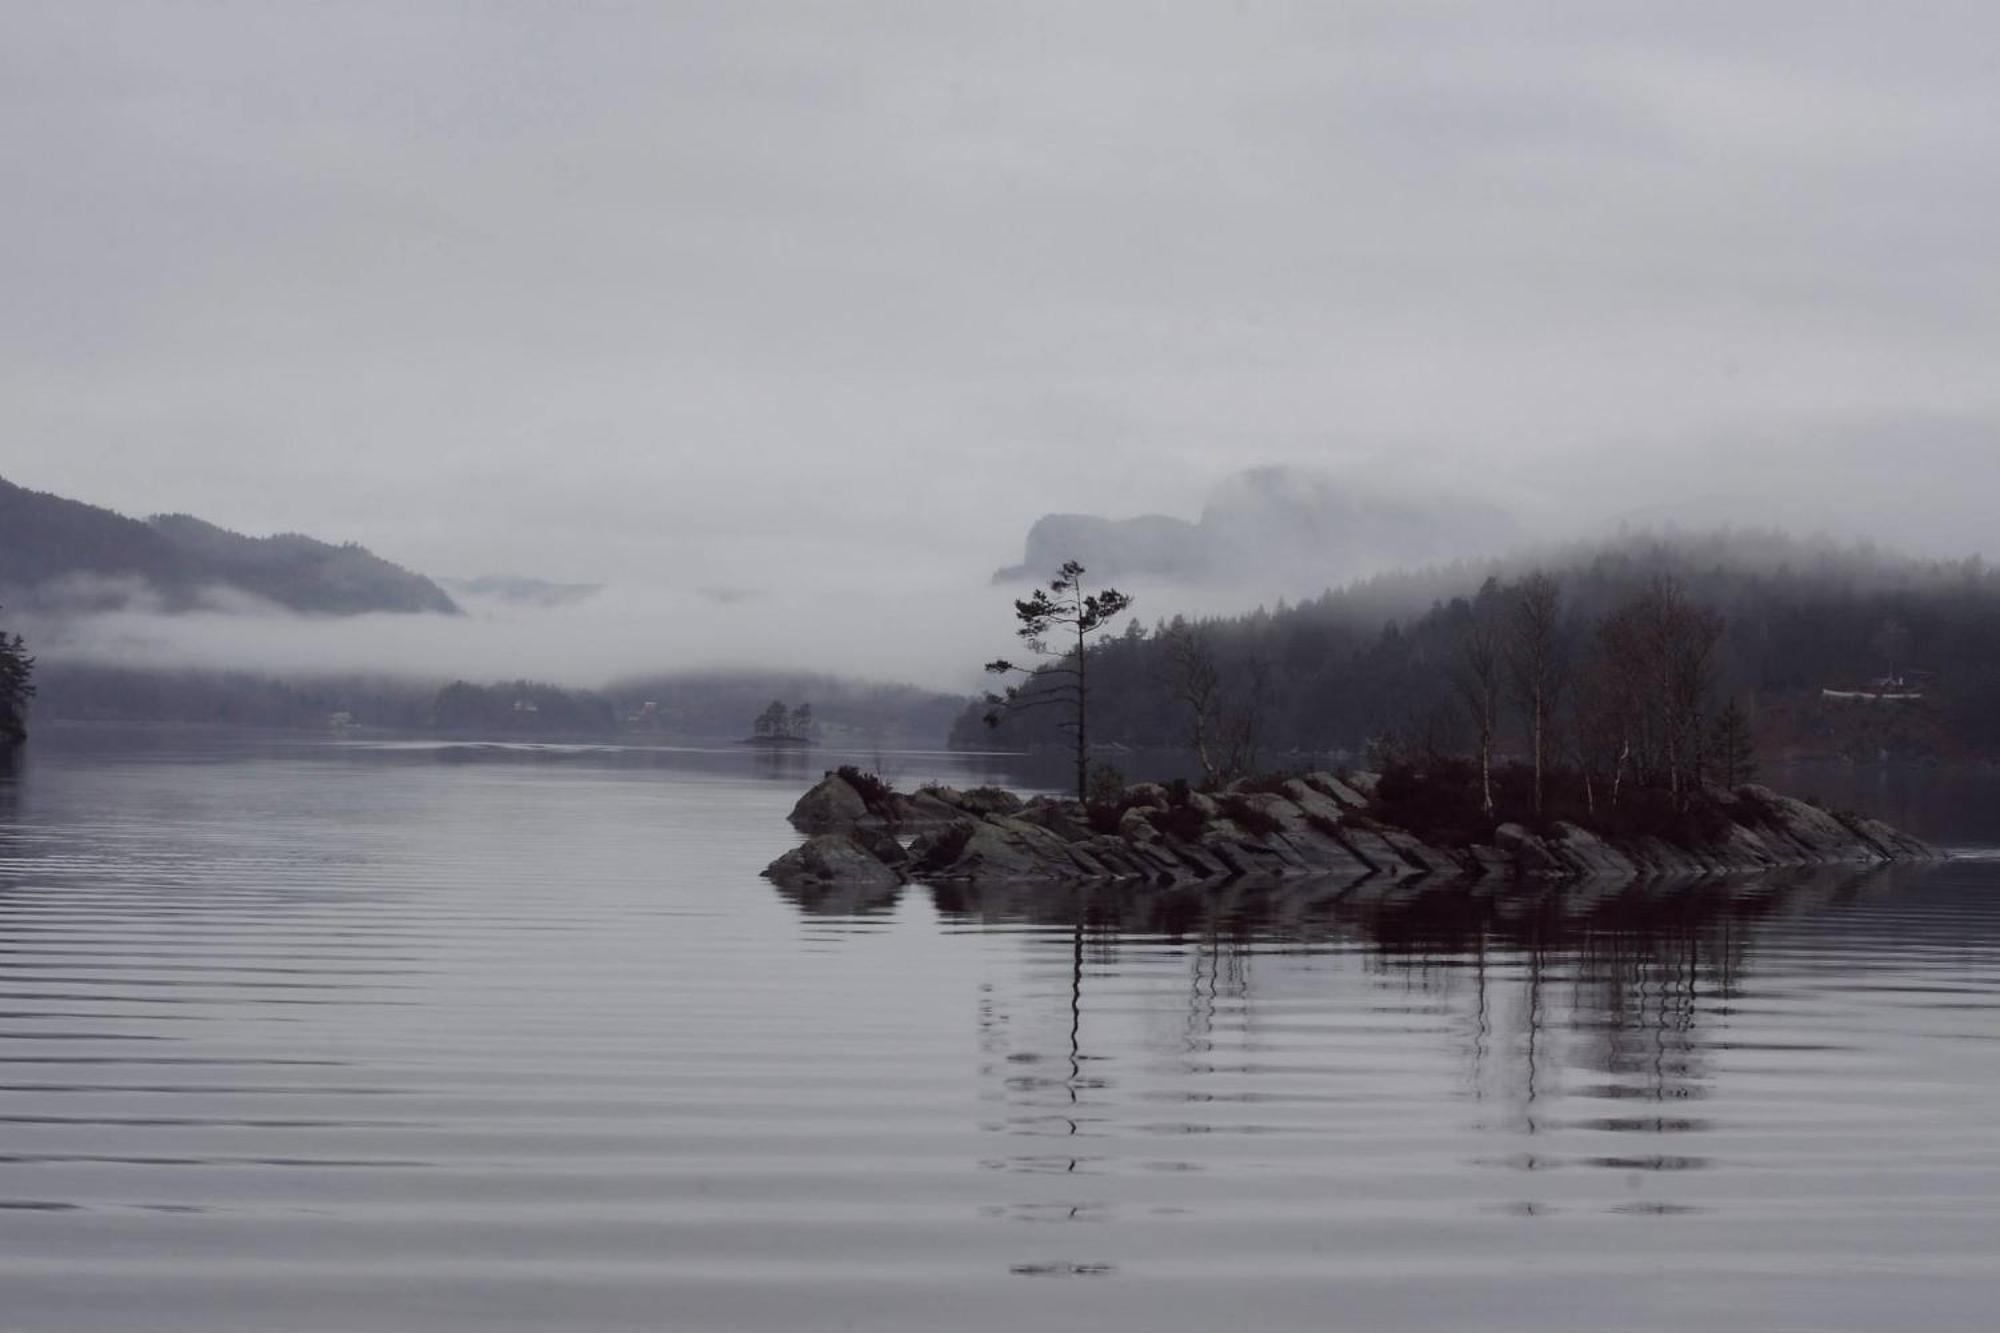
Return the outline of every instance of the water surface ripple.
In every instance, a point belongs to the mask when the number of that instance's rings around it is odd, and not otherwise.
[[[1555,891],[1526,899],[1447,886],[1316,883],[1197,896],[1136,889],[780,895],[755,874],[779,846],[797,779],[745,759],[603,764],[334,744],[205,749],[195,745],[40,750],[0,786],[0,1287],[7,1329],[197,1330],[1245,1328],[1968,1329],[1989,1327],[2000,1292],[2000,860],[1924,870],[1796,874],[1681,890]]]

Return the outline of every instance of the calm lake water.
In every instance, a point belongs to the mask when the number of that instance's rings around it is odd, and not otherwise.
[[[0,1325],[10,1330],[376,1330],[1991,1329],[2000,1314],[2000,860],[1969,858],[1936,869],[1778,876],[1677,893],[1556,894],[1525,904],[1447,888],[1302,885],[1267,894],[930,892],[796,901],[757,877],[791,836],[782,815],[816,769],[763,756],[554,751],[51,732],[0,786]],[[1850,797],[1968,849],[2000,843],[1995,791],[1846,779]],[[893,756],[897,777],[966,776],[948,757]]]

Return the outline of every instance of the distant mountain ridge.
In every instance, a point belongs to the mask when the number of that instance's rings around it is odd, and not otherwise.
[[[457,603],[432,580],[380,558],[355,543],[333,544],[295,533],[251,538],[182,513],[141,520],[71,499],[26,489],[0,478],[0,603],[48,612],[112,610],[149,597],[170,613],[213,607],[233,592],[308,614],[351,615],[371,612],[459,614]]]
[[[1156,578],[1171,582],[1258,581],[1263,587],[1298,577],[1314,589],[1392,569],[1495,554],[1520,536],[1515,520],[1498,507],[1436,488],[1398,493],[1353,470],[1337,473],[1311,468],[1269,465],[1232,474],[1212,490],[1197,521],[1152,513],[1122,520],[1075,512],[1042,515],[1029,529],[1023,563],[995,572],[994,583],[1045,579],[1068,558],[1081,562],[1097,579]]]

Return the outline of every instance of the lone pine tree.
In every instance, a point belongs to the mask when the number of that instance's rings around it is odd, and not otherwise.
[[[987,725],[996,727],[1007,712],[1053,706],[1067,712],[1061,726],[1073,736],[1078,801],[1088,801],[1088,638],[1131,607],[1134,599],[1111,588],[1086,594],[1083,583],[1084,567],[1072,559],[1064,563],[1048,587],[1015,602],[1016,634],[1033,653],[1046,660],[1039,665],[1018,665],[1004,658],[986,664],[989,674],[1024,676],[1022,682],[988,698]]]

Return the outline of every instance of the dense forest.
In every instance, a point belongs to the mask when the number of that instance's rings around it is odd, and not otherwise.
[[[27,710],[36,690],[33,679],[35,663],[20,635],[9,633],[0,626],[0,750],[24,740],[27,733]]]
[[[1977,559],[1942,563],[1766,533],[1736,531],[1702,535],[1645,535],[1545,552],[1537,559],[1442,567],[1372,579],[1304,602],[1227,618],[1129,622],[1091,650],[1090,735],[1101,745],[1185,747],[1197,716],[1207,717],[1211,739],[1257,751],[1262,763],[1294,752],[1364,756],[1369,748],[1470,753],[1477,747],[1475,714],[1465,703],[1464,662],[1483,584],[1506,591],[1541,570],[1557,588],[1556,649],[1580,670],[1599,649],[1603,623],[1659,579],[1669,579],[1690,604],[1719,616],[1719,632],[1700,687],[1710,717],[1735,703],[1764,753],[1938,760],[2000,756],[2000,577]],[[952,728],[954,746],[1056,748],[1066,743],[1058,710],[1002,709],[997,728],[984,723],[987,707],[971,707]],[[1522,709],[1503,709],[1498,746],[1518,757],[1528,750]],[[1578,689],[1569,689],[1553,724],[1565,748],[1579,740]],[[1190,704],[1190,650],[1210,675],[1204,707]]]
[[[357,728],[412,734],[580,739],[630,738],[696,742],[736,741],[776,696],[813,701],[801,724],[814,736],[832,744],[931,746],[939,745],[964,699],[907,686],[869,683],[800,673],[706,672],[619,682],[598,691],[524,680],[488,683],[424,681],[376,675],[332,675],[283,678],[246,672],[147,669],[63,661],[44,664],[35,712],[44,719],[85,722],[158,722],[317,731]]]
[[[25,489],[0,479],[0,593],[24,608],[40,610],[105,610],[119,608],[142,592],[170,611],[201,607],[219,589],[252,596],[299,612],[340,615],[373,612],[457,614],[458,606],[436,583],[351,544],[336,545],[292,533],[253,539],[186,515],[164,515],[143,521],[80,502]]]

